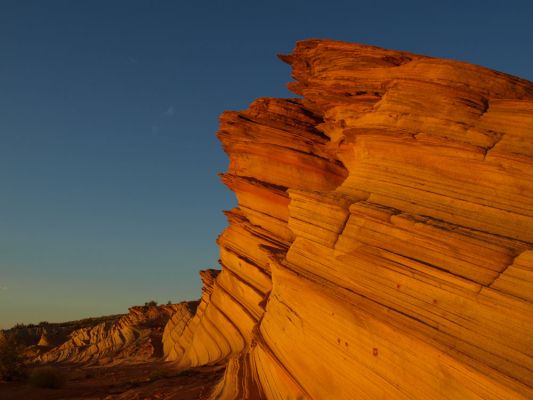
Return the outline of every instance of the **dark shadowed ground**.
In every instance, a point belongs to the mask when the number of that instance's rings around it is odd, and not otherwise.
[[[96,367],[58,366],[68,376],[64,387],[57,389],[45,389],[32,387],[25,383],[0,383],[0,400],[48,400],[73,399],[137,400],[151,399],[164,400],[182,400],[205,399],[221,377],[224,371],[223,367],[205,367],[176,372],[175,368],[169,363],[157,362],[133,365],[120,365],[109,367]]]

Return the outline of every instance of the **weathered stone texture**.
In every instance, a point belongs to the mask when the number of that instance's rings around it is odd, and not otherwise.
[[[301,99],[259,98],[246,111],[223,113],[218,134],[231,163],[221,179],[236,194],[239,206],[227,213],[230,226],[219,237],[222,272],[204,275],[205,291],[197,314],[185,329],[181,349],[171,355],[182,367],[227,362],[226,376],[211,397],[222,399],[525,399],[533,397],[533,167],[533,83],[478,66],[368,46],[331,41],[311,40],[299,42],[291,55],[280,57],[292,66],[294,81],[289,86]]]

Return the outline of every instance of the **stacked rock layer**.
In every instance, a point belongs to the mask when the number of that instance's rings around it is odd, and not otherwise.
[[[43,333],[37,345],[40,351],[35,361],[44,363],[55,362],[113,364],[139,362],[161,358],[165,354],[173,354],[175,346],[167,344],[171,341],[171,335],[181,334],[184,325],[193,317],[196,307],[196,302],[183,302],[185,303],[158,306],[141,306],[131,307],[128,313],[117,319],[113,319],[90,326],[74,330],[56,346],[51,345],[47,332]]]
[[[334,41],[309,40],[298,43],[292,55],[280,57],[292,66],[294,82],[288,85],[301,99],[258,98],[247,111],[223,113],[218,135],[231,162],[222,180],[237,195],[238,207],[228,212],[229,227],[219,237],[221,273],[204,272],[204,294],[197,313],[183,333],[179,350],[169,357],[184,367],[227,362],[226,374],[211,397],[221,399],[533,399],[533,83],[470,64]]]

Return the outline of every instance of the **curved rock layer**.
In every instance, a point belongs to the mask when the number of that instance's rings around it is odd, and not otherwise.
[[[181,334],[181,327],[194,315],[197,303],[193,302],[159,306],[141,306],[131,307],[128,313],[118,319],[101,322],[96,325],[75,330],[60,344],[51,348],[44,348],[50,345],[48,335],[44,332],[38,343],[42,351],[37,360],[44,363],[53,362],[94,363],[102,364],[143,361],[163,357],[163,350],[171,351],[172,343],[172,335]]]
[[[169,356],[183,367],[228,362],[226,372],[212,399],[533,399],[533,162],[533,83],[470,64],[342,42],[310,40],[299,42],[292,55],[280,57],[292,66],[294,82],[288,85],[301,99],[258,98],[247,111],[223,113],[218,136],[231,160],[222,180],[237,195],[238,207],[226,213],[230,224],[219,238],[221,273],[204,274],[204,294],[198,312],[184,332],[180,348]]]
[[[44,321],[38,324],[27,324],[29,325],[18,324],[11,328],[4,330],[0,330],[0,338],[8,336],[13,338],[18,343],[26,347],[39,346],[44,348],[56,346],[67,340],[70,334],[76,330],[80,329],[93,327],[101,323],[111,323],[115,322],[121,318],[124,314],[112,315],[66,322],[60,323],[51,323]]]

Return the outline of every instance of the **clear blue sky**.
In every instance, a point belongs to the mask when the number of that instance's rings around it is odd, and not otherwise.
[[[276,53],[289,53],[298,39],[327,38],[365,43],[476,63],[533,80],[533,1],[265,1],[43,1],[1,0],[0,5],[0,328],[19,322],[57,321],[124,312],[128,306],[154,299],[163,303],[200,297],[199,269],[217,266],[216,238],[226,225],[222,212],[235,204],[234,196],[220,184],[216,173],[226,169],[227,159],[215,137],[220,112],[230,109],[244,109],[255,98],[262,96],[291,97],[284,85],[290,80],[290,69],[275,58]]]

